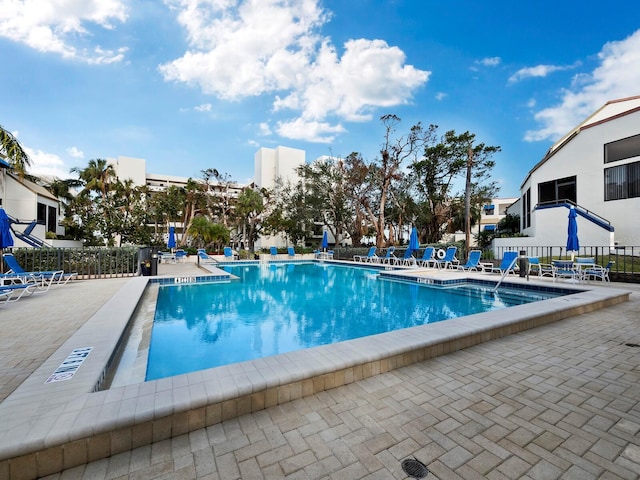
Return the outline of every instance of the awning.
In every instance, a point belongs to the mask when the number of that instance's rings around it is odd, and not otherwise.
[[[483,231],[495,231],[496,227],[496,225],[484,225]]]

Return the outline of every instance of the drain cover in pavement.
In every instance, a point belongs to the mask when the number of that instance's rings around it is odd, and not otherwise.
[[[414,458],[409,458],[402,461],[402,468],[405,473],[409,476],[415,479],[422,479],[428,475],[429,471],[425,464]]]

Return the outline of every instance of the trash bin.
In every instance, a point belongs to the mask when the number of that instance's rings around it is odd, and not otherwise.
[[[529,263],[528,258],[526,255],[526,251],[522,250],[519,253],[518,265],[519,269],[519,275],[522,279],[523,278],[527,277]]]

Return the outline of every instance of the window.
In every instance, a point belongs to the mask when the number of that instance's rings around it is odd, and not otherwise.
[[[495,206],[493,205],[485,205],[483,208],[485,216],[486,215],[494,215],[495,210]]]
[[[542,183],[538,185],[538,203],[556,203],[568,200],[574,203],[577,203],[576,189],[576,177],[573,176]]]
[[[57,211],[55,207],[51,206],[48,207],[48,212],[47,231],[50,231],[55,233],[57,229]]]
[[[523,196],[522,203],[522,216],[521,216],[523,223],[523,228],[529,228],[531,225],[531,191],[529,187]]]
[[[612,142],[604,145],[604,162],[609,163],[635,157],[640,156],[640,135],[630,137]]]
[[[37,205],[37,222],[42,224],[46,224],[47,207],[45,204],[38,202]]]
[[[604,173],[605,189],[605,201],[640,197],[640,162],[636,162],[605,169]]]

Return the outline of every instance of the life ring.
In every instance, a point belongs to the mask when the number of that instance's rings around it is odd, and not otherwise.
[[[438,249],[436,253],[437,258],[441,260],[446,256],[446,253],[444,249]]]

